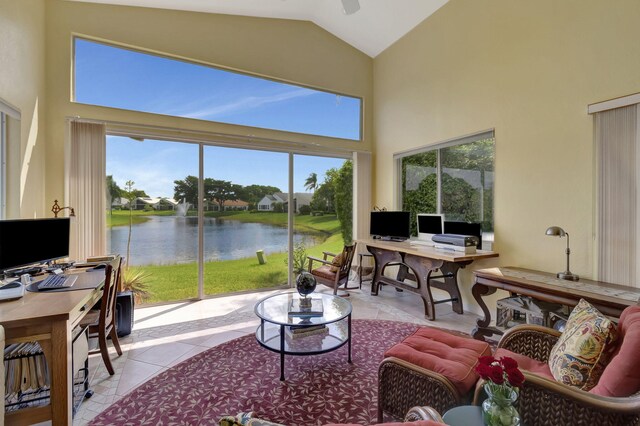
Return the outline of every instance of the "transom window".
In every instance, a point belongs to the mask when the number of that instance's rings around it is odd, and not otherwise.
[[[194,63],[127,49],[75,37],[74,101],[88,104],[240,125],[354,140],[361,140],[361,99],[257,77]]]

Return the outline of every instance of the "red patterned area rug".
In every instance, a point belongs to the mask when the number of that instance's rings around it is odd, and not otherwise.
[[[290,426],[301,425],[320,425],[332,422],[370,424],[376,421],[377,399],[377,369],[385,350],[415,331],[419,325],[392,321],[370,320],[353,320],[352,325],[352,364],[347,363],[347,346],[326,354],[307,356],[287,356],[285,360],[286,382],[279,381],[279,355],[261,347],[253,335],[241,337],[196,355],[150,380],[114,404],[93,420],[92,425],[216,425],[223,415],[233,415],[243,411],[254,411],[258,417]]]

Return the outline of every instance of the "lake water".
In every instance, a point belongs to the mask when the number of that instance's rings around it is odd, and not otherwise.
[[[197,217],[149,216],[149,221],[133,226],[131,244],[131,265],[137,265],[187,263],[197,261],[198,234]],[[264,250],[265,254],[287,251],[288,232],[286,228],[259,223],[248,223],[225,219],[204,218],[204,261],[230,260],[256,256],[256,250]],[[128,226],[117,226],[107,230],[107,240],[108,252],[126,255],[128,232]],[[315,244],[314,237],[307,234],[295,234],[294,242],[304,242],[307,246]]]

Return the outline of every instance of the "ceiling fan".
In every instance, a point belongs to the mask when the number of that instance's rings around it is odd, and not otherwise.
[[[342,0],[343,10],[344,14],[349,15],[350,15],[358,11],[360,8],[359,0]]]

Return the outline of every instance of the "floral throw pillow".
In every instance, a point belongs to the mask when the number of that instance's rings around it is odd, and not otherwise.
[[[577,387],[583,390],[588,391],[596,385],[602,372],[609,361],[616,347],[617,333],[616,324],[604,316],[595,308],[582,298],[570,315],[564,331],[552,349],[549,358],[549,367],[555,379],[565,384]]]

